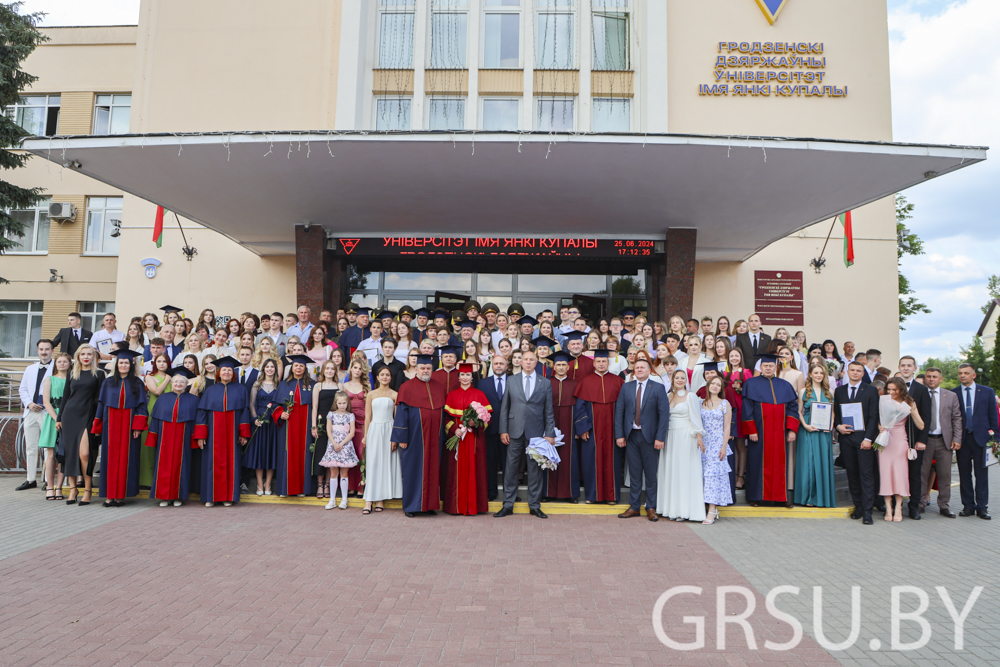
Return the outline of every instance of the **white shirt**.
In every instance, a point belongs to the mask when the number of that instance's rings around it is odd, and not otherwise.
[[[753,347],[758,347],[759,343],[760,332],[758,331],[757,333],[749,332],[748,333]]]
[[[370,365],[374,364],[378,359],[382,357],[381,348],[381,338],[377,340],[373,340],[372,338],[366,338],[358,344],[356,351],[362,351],[368,359]]]
[[[110,341],[111,345],[125,340],[125,335],[121,332],[115,329],[109,333],[106,329],[102,328],[91,337],[89,344],[99,351],[100,351],[99,344],[103,341]]]
[[[932,421],[937,424],[936,428],[928,431],[929,435],[942,435],[942,431],[940,421],[939,396],[940,388],[936,389],[928,389],[932,400]]]
[[[24,408],[23,417],[31,412],[28,408],[29,403],[43,404],[41,400],[35,401],[35,397],[33,394],[38,378],[39,372],[44,368],[46,378],[50,375],[53,369],[52,360],[50,359],[49,363],[44,365],[39,362],[33,363],[24,370],[18,389],[19,397]],[[42,394],[42,386],[39,386],[39,394]]]
[[[862,384],[860,381],[856,384],[851,384],[849,381],[847,387],[848,393],[848,400],[852,400],[857,398],[857,393]]]

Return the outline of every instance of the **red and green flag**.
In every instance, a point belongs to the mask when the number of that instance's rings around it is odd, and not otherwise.
[[[158,248],[162,246],[163,222],[165,210],[162,206],[157,206],[156,216],[154,225],[153,240]]]
[[[842,225],[844,230],[844,262],[846,267],[853,266],[855,257],[854,253],[853,240],[852,219],[851,210],[841,215],[838,218]]]

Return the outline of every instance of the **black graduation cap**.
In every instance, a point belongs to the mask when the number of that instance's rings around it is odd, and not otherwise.
[[[464,329],[468,328],[469,329],[475,329],[479,324],[475,321],[466,319],[460,322],[460,327]]]
[[[126,345],[112,352],[112,354],[118,359],[132,359],[143,355],[143,352],[135,351],[132,350],[127,347],[127,343]]]
[[[535,338],[530,342],[537,347],[544,347],[553,348],[557,342],[545,336],[540,336]]]
[[[699,365],[703,366],[703,372],[712,371],[719,373],[718,362],[714,361],[707,361],[699,363]]]
[[[196,377],[196,374],[191,371],[183,366],[173,367],[165,371],[167,375],[172,376],[176,376],[180,375],[188,379],[192,379]]]
[[[535,326],[539,323],[537,320],[529,315],[523,315],[517,322],[518,326],[525,324],[530,324],[531,326]]]
[[[241,366],[240,362],[232,356],[226,356],[216,360],[213,362],[217,369],[226,368],[230,368],[234,369]]]
[[[605,349],[598,349],[593,351],[594,359],[603,358],[609,358],[609,351]]]
[[[453,354],[457,356],[461,355],[463,348],[460,346],[451,345],[447,345],[439,348],[438,349],[440,355]]]
[[[397,311],[387,310],[382,310],[379,316],[380,319],[395,318],[397,315]]]
[[[626,307],[621,310],[619,314],[623,317],[636,317],[640,313],[635,309],[630,307]]]
[[[450,315],[449,311],[439,308],[433,312],[433,316],[434,320],[441,319],[447,320]]]
[[[432,312],[426,308],[418,308],[414,313],[414,317],[426,317],[430,318],[432,316]],[[401,309],[400,312],[403,313],[405,309]]]
[[[182,312],[183,309],[169,305],[159,308],[166,313],[175,312]]]
[[[568,363],[573,360],[573,356],[568,353],[563,351],[557,351],[548,358],[554,363],[561,362],[566,362]]]
[[[314,360],[306,355],[302,354],[293,354],[286,357],[289,363],[299,363],[305,365],[309,364],[314,363]]]
[[[433,355],[418,354],[417,359],[417,365],[434,365],[434,359]]]
[[[778,363],[778,355],[771,353],[766,353],[759,356],[758,359],[761,363]]]
[[[565,340],[570,341],[575,341],[577,340],[581,341],[585,339],[586,333],[574,330],[564,335]]]
[[[366,307],[362,307],[364,308],[358,308],[356,312],[356,314],[360,316],[361,315],[370,316],[371,312],[371,309]]]

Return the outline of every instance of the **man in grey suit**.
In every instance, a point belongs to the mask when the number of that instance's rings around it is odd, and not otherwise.
[[[940,514],[948,518],[957,517],[950,509],[951,483],[951,472],[953,453],[961,448],[962,428],[962,414],[957,395],[952,392],[940,388],[944,373],[938,368],[932,367],[925,370],[925,385],[930,394],[932,404],[931,417],[928,427],[927,448],[923,455],[921,474],[923,492],[920,502],[920,512],[929,502],[930,487],[929,478],[933,460],[937,474],[939,491],[938,502]]]
[[[639,504],[645,475],[646,506],[647,518],[651,521],[658,521],[656,510],[658,461],[667,435],[669,419],[669,399],[663,384],[649,381],[651,369],[648,359],[640,358],[634,364],[634,380],[626,383],[622,388],[615,405],[615,434],[617,447],[626,448],[630,480],[630,507],[618,518],[630,518],[640,515]]]
[[[262,333],[258,334],[255,341],[255,345],[259,347],[261,340],[265,337],[270,337],[277,353],[280,358],[286,356],[286,348],[288,337],[280,331],[283,320],[281,313],[276,312],[271,315],[266,324],[263,317],[261,323]]]
[[[555,428],[550,381],[535,372],[537,359],[533,351],[525,351],[521,359],[522,374],[509,376],[508,387],[503,396],[499,415],[499,427],[501,442],[507,446],[507,461],[504,476],[504,505],[494,517],[504,517],[513,513],[513,505],[517,495],[518,475],[527,445],[532,438],[543,437],[554,445]],[[540,508],[543,474],[537,463],[529,457],[527,463],[528,494],[530,514],[542,518],[548,517]]]

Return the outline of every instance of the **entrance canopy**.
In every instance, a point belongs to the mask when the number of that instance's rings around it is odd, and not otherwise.
[[[598,238],[662,238],[668,228],[697,228],[697,259],[704,261],[742,261],[769,244],[800,229],[942,175],[986,159],[986,148],[778,138],[677,135],[426,132],[331,132],[129,135],[25,140],[25,150],[164,207],[219,232],[261,255],[295,254],[294,226],[306,223],[321,225],[338,236],[502,235],[587,236]]]

